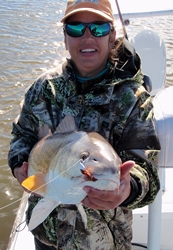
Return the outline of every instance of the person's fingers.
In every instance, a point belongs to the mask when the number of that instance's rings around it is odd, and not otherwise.
[[[110,201],[111,197],[116,194],[114,193],[116,192],[115,190],[113,191],[100,190],[93,188],[89,186],[86,186],[83,188],[86,193],[90,196],[96,199],[102,200],[105,201]],[[118,188],[117,191],[118,193]]]
[[[120,170],[121,174],[120,179],[121,179],[128,174],[129,174],[130,171],[133,166],[134,166],[135,162],[133,161],[128,161],[124,162],[120,167]]]
[[[82,202],[84,205],[93,209],[104,210],[110,209],[114,209],[113,204],[110,202],[104,202],[98,199],[87,196]]]
[[[23,176],[27,177],[28,175],[28,163],[27,162],[23,162],[23,164],[20,169],[22,174],[23,174]]]

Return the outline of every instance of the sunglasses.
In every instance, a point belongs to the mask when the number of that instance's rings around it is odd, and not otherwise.
[[[111,32],[109,31],[113,30],[113,26],[108,22],[96,22],[90,23],[76,22],[73,22],[65,24],[64,29],[69,36],[74,37],[79,37],[83,36],[85,32],[87,27],[88,27],[92,35],[96,37],[101,37],[106,36]]]

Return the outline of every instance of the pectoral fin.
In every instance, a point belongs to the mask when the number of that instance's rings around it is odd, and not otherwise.
[[[87,228],[87,216],[82,204],[83,203],[79,203],[75,205],[78,207],[79,212],[81,215],[82,220],[84,224],[85,228]]]
[[[33,175],[27,178],[23,181],[21,185],[28,190],[35,193],[40,195],[43,196],[44,196],[44,195],[46,191],[47,186],[46,183],[46,175],[44,174],[35,174],[37,175]]]
[[[48,216],[55,207],[59,205],[60,204],[51,199],[47,198],[44,198],[40,200],[33,210],[32,213],[30,221],[28,225],[29,231],[31,231],[43,222]]]

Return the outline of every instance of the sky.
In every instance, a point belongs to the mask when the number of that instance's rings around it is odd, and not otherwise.
[[[156,11],[165,10],[173,10],[173,1],[171,0],[162,0],[164,1],[156,0],[142,0],[144,1],[138,0],[118,0],[118,2],[121,13],[138,12]],[[111,0],[112,2],[113,8],[115,11],[115,13],[117,13],[116,4],[115,5],[115,0]]]

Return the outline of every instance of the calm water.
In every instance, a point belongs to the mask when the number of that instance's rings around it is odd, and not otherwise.
[[[59,22],[64,12],[65,1],[45,0],[40,1],[32,0],[0,0],[0,49],[1,53],[0,60],[0,137],[0,233],[0,249],[5,250],[7,246],[9,236],[19,202],[15,202],[22,196],[22,190],[16,180],[12,175],[7,164],[7,156],[9,148],[9,143],[12,137],[10,133],[11,129],[11,124],[13,120],[17,115],[19,110],[18,106],[23,97],[26,88],[46,69],[61,65],[67,55],[63,43],[63,35],[61,26]],[[173,85],[173,36],[172,32],[173,28],[173,15],[166,17],[162,17],[143,19],[131,20],[131,24],[127,29],[128,34],[135,35],[138,31],[147,27],[153,29],[165,40],[167,55],[167,68],[166,85]],[[10,203],[11,205],[3,209],[2,208]]]

